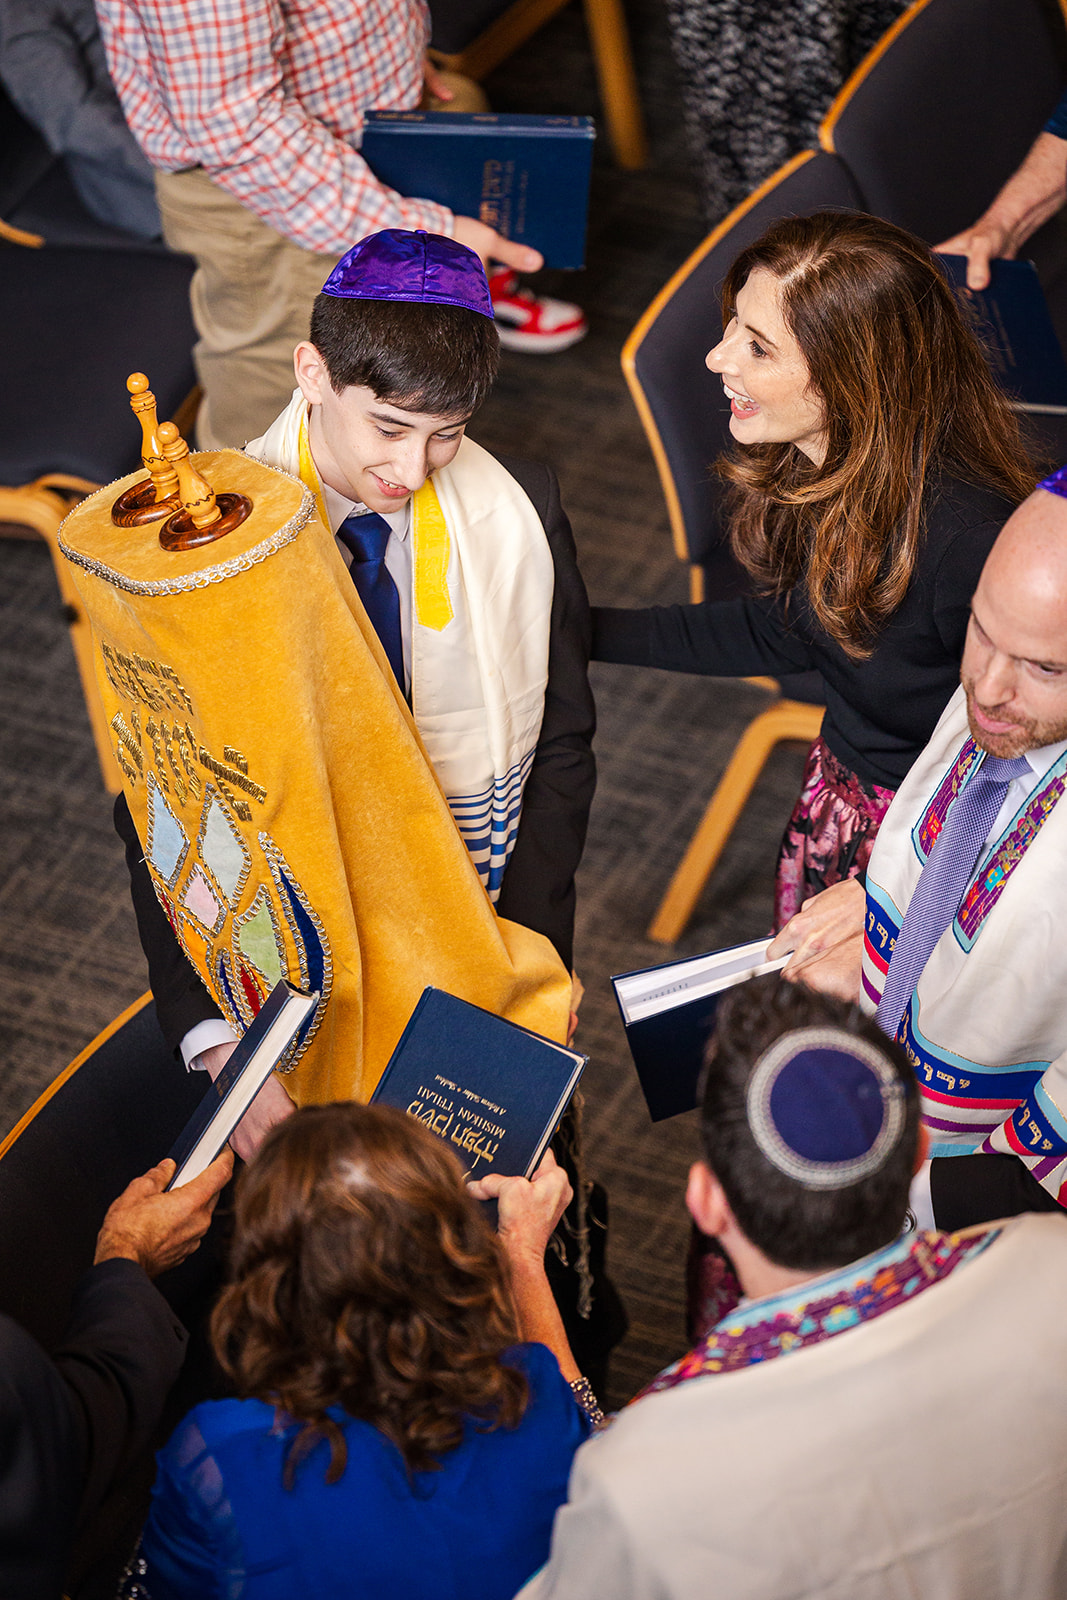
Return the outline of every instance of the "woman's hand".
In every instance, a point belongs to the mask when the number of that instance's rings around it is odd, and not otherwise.
[[[788,952],[793,952],[781,976],[789,981],[801,981],[811,988],[853,1002],[859,999],[862,953],[862,940],[866,898],[864,888],[857,878],[849,878],[806,900],[801,910],[787,923],[768,948],[768,959],[775,959]]]
[[[507,1257],[513,1299],[521,1337],[526,1341],[544,1344],[556,1357],[565,1380],[572,1383],[582,1377],[570,1347],[545,1273],[544,1260],[548,1240],[572,1197],[572,1189],[566,1174],[548,1150],[531,1180],[492,1174],[468,1185],[469,1191],[476,1199],[498,1199],[498,1231]]]
[[[518,1259],[542,1261],[549,1239],[571,1199],[573,1192],[569,1179],[549,1149],[531,1179],[490,1174],[467,1185],[471,1196],[481,1200],[495,1198],[498,1202],[498,1232],[510,1260]]]

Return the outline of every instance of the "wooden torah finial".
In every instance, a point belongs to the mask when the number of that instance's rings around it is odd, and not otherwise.
[[[188,445],[173,422],[166,422],[159,427],[159,437],[165,459],[176,476],[182,512],[199,532],[207,531],[221,517],[214,492],[204,478],[196,471],[190,459]]]
[[[139,372],[129,375],[126,386],[130,396],[130,405],[142,428],[142,462],[149,475],[148,481],[142,481],[128,488],[115,502],[112,508],[112,520],[116,525],[126,527],[137,526],[164,519],[179,509],[178,480],[173,468],[164,457],[158,431],[155,396],[148,386],[149,380],[145,374]]]
[[[176,495],[178,487],[177,477],[172,467],[164,458],[158,433],[156,398],[148,386],[148,377],[142,373],[133,373],[127,380],[127,389],[130,395],[130,405],[142,428],[142,460],[155,488],[157,502]]]
[[[244,521],[252,509],[252,502],[242,493],[224,493],[217,495],[193,465],[187,444],[172,421],[159,425],[158,436],[165,461],[176,476],[180,509],[166,522],[159,536],[161,547],[170,551],[189,550],[223,537]]]

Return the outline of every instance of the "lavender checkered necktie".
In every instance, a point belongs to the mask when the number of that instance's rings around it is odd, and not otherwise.
[[[337,531],[337,536],[352,553],[351,575],[368,616],[387,655],[398,683],[403,691],[405,682],[399,594],[395,583],[385,564],[385,552],[391,533],[390,525],[380,513],[368,512],[347,517]]]
[[[1003,803],[1010,781],[1031,770],[1024,756],[1009,761],[988,755],[951,805],[942,828],[925,861],[892,952],[876,1020],[884,1032],[894,1038],[915,987],[936,944],[955,917],[981,851]]]

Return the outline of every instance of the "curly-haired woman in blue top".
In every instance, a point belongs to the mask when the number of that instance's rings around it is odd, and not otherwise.
[[[128,1592],[161,1600],[291,1600],[295,1596],[446,1600],[477,1593],[479,1600],[508,1600],[547,1557],[554,1511],[565,1500],[571,1459],[591,1426],[554,1358],[542,1344],[519,1344],[503,1249],[463,1184],[459,1164],[440,1140],[397,1111],[352,1104],[304,1108],[274,1130],[239,1183],[231,1277],[212,1318],[217,1357],[241,1398],[199,1405],[184,1419],[160,1455],[153,1504]],[[551,1173],[545,1240],[570,1192],[562,1173]]]

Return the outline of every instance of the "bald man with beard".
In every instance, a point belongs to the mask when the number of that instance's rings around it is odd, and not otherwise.
[[[911,1192],[920,1225],[952,1229],[1025,1211],[1067,1207],[1067,800],[1067,466],[1043,482],[1006,523],[985,565],[973,600],[958,689],[883,820],[864,884],[849,880],[812,899],[780,933],[770,954],[793,953],[784,974],[860,1003],[906,1051],[918,1077],[932,1151]]]

